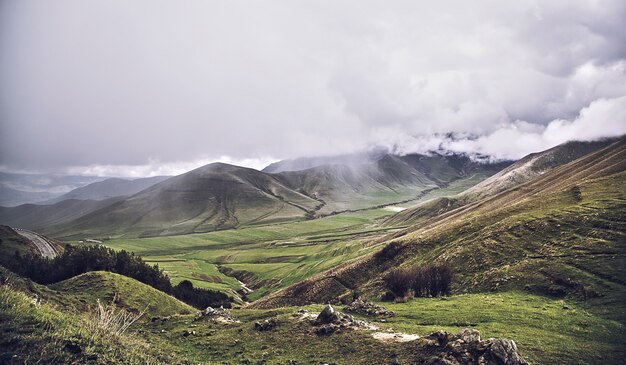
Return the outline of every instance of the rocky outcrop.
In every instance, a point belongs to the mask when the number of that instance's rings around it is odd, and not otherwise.
[[[213,321],[225,324],[234,323],[239,323],[239,320],[238,320],[230,314],[230,311],[222,307],[218,308],[207,307],[206,309],[201,311],[196,314],[195,321],[207,318]]]
[[[380,305],[370,302],[359,297],[351,303],[345,307],[344,307],[343,311],[349,313],[363,315],[373,317],[394,317],[395,313],[386,309],[386,308]]]
[[[455,335],[443,331],[435,332],[416,341],[422,353],[426,354],[426,357],[418,361],[417,364],[430,365],[472,365],[476,364],[493,365],[528,365],[528,362],[519,355],[515,342],[507,339],[496,339],[490,338],[486,340],[481,340],[479,331],[472,329],[464,329]]]
[[[316,327],[315,332],[319,336],[327,335],[346,329],[360,329],[373,330],[378,329],[377,327],[372,325],[367,321],[359,320],[348,314],[335,311],[333,307],[330,304],[325,307],[311,324]]]

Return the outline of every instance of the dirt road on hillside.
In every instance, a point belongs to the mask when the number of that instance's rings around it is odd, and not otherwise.
[[[42,236],[34,232],[26,230],[20,229],[14,229],[17,233],[31,241],[37,248],[40,252],[42,256],[50,258],[54,258],[58,253],[54,246],[49,242]]]

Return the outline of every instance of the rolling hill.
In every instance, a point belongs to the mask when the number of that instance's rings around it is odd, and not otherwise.
[[[171,296],[129,277],[105,271],[95,271],[82,274],[48,286],[59,294],[72,297],[88,305],[95,306],[98,300],[103,304],[113,303],[117,306],[136,313],[141,312],[145,310],[148,316],[169,316],[179,314],[188,314],[197,312],[196,309]]]

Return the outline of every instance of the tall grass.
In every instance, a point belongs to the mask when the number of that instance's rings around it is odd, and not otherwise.
[[[90,312],[88,324],[89,330],[95,336],[121,336],[134,323],[144,315],[148,307],[138,313],[133,313],[121,308],[117,308],[114,303],[115,299],[109,304],[102,304],[98,298],[96,307]]]

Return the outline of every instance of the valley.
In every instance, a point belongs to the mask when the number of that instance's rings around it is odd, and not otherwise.
[[[173,285],[187,285],[228,294],[234,308],[210,320],[193,319],[195,309],[133,279],[100,271],[87,273],[47,286],[16,284],[66,312],[89,307],[98,301],[119,301],[117,305],[132,311],[150,310],[154,319],[139,321],[127,336],[169,353],[167,363],[208,363],[228,358],[225,363],[316,363],[330,361],[339,364],[361,363],[376,358],[375,363],[425,361],[430,336],[444,330],[451,335],[468,328],[479,330],[482,337],[513,338],[525,359],[537,364],[616,363],[625,355],[626,294],[624,278],[626,254],[626,192],[625,139],[594,144],[570,143],[502,167],[501,172],[453,168],[449,160],[439,159],[418,178],[431,181],[422,185],[360,190],[363,175],[356,179],[340,167],[316,167],[292,176],[264,176],[259,183],[255,172],[219,165],[156,184],[129,198],[123,198],[62,225],[51,225],[50,232],[65,243],[87,248],[98,245],[78,241],[107,235],[102,244],[117,251],[135,252],[149,265],[158,265]],[[210,197],[229,197],[211,186],[224,183],[215,171],[222,171],[241,190],[266,202],[278,196],[285,197],[269,204],[235,197],[225,208],[249,202],[260,219],[247,219],[243,208],[224,209],[223,225],[206,232],[179,234],[173,227],[152,231],[155,235],[106,219],[107,225],[83,226],[105,212],[113,217],[145,200],[144,196],[182,196],[209,186]],[[385,279],[392,271],[445,263],[454,270],[450,293],[442,297],[385,299],[389,292]],[[320,329],[297,316],[307,309],[314,318],[328,301],[340,309],[358,296],[395,313],[391,318],[355,313],[354,326],[329,335],[314,334]],[[300,212],[286,220],[275,215],[287,206]],[[190,191],[175,190],[179,180],[197,187]],[[274,323],[268,332],[258,331],[258,323],[270,320]],[[150,352],[142,355],[122,352],[118,356],[165,356]],[[23,321],[21,314],[9,312],[13,322]],[[385,160],[375,164],[377,172],[390,163]],[[23,300],[13,292],[5,292],[15,301]],[[288,187],[302,183],[303,193]],[[294,342],[302,345],[299,351],[289,350]],[[181,222],[197,226],[198,218]],[[7,273],[9,280],[24,280]],[[208,173],[210,180],[195,179]],[[404,163],[420,159],[406,157]],[[414,175],[399,180],[413,181]],[[159,212],[162,220],[170,214]],[[361,329],[358,320],[368,324]]]

